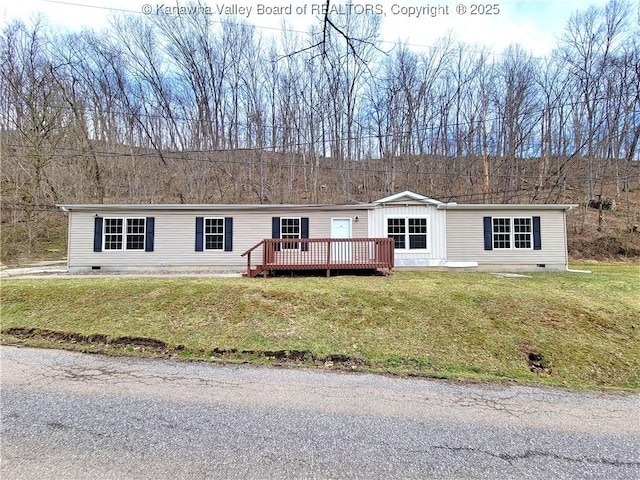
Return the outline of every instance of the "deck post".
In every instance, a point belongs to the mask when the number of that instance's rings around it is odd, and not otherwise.
[[[331,276],[330,275],[331,252],[332,247],[331,240],[327,240],[326,243],[327,250],[326,257],[327,273],[327,277]]]
[[[263,260],[262,264],[264,269],[262,273],[263,274],[263,278],[267,279],[267,272],[266,268],[268,261],[269,253],[272,247],[272,244],[267,241],[263,244]]]

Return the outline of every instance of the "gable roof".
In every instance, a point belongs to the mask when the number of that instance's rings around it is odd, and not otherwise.
[[[433,205],[439,205],[443,202],[438,201],[411,191],[406,190],[402,192],[377,200],[371,203],[377,204],[394,203],[402,203],[403,201],[423,203]]]

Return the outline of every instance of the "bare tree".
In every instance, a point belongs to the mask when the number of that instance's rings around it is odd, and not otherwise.
[[[605,81],[612,65],[612,59],[621,46],[621,38],[624,34],[629,8],[628,4],[620,0],[612,0],[602,9],[591,7],[584,11],[578,12],[571,17],[561,43],[561,50],[577,95],[574,113],[574,126],[575,144],[579,151],[584,150],[588,165],[588,196],[590,201],[595,198],[596,152],[596,141],[603,122],[603,101],[606,97]]]
[[[19,211],[26,228],[26,245],[30,252],[37,237],[41,233],[39,227],[43,209],[59,198],[56,186],[49,175],[50,169],[58,157],[58,148],[64,141],[66,134],[66,120],[60,92],[56,87],[55,76],[59,65],[52,64],[50,46],[44,33],[45,29],[41,19],[35,19],[30,26],[18,21],[7,25],[3,31],[0,58],[2,66],[2,81],[3,97],[7,103],[3,110],[8,117],[3,121],[9,131],[16,132],[8,146],[13,153],[3,160],[3,172],[10,171],[14,175],[13,204],[19,206]]]

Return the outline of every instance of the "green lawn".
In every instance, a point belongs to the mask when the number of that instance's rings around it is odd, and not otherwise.
[[[486,273],[398,272],[389,277],[362,277],[242,279],[146,278],[11,279],[2,281],[1,321],[3,342],[136,355],[170,355],[206,360],[220,358],[229,361],[277,362],[284,352],[301,352],[293,363],[304,365],[476,380],[498,379],[561,385],[577,388],[640,389],[640,271],[637,265],[588,265],[594,274],[562,273],[537,273],[528,278],[505,278]],[[163,341],[166,348],[146,348],[140,339],[128,346],[117,342],[119,337],[141,337]],[[67,337],[52,332],[82,334]],[[85,338],[97,334],[108,337],[106,345],[103,337]],[[17,328],[38,330],[20,333]]]

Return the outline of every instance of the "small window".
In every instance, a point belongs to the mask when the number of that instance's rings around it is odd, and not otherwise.
[[[409,226],[409,249],[427,249],[427,218],[408,218]]]
[[[516,249],[532,249],[532,237],[533,233],[532,224],[532,218],[513,218],[514,236],[514,245]]]
[[[224,218],[205,218],[205,229],[204,233],[205,239],[205,248],[208,250],[224,250]]]
[[[132,219],[127,219],[127,239],[126,250],[144,250],[145,238],[145,218],[134,218]]]
[[[406,249],[405,235],[406,237],[405,218],[390,218],[387,220],[388,226],[388,238],[394,238],[395,249]]]
[[[145,228],[146,218],[104,218],[104,250],[145,250]]]
[[[511,218],[493,218],[493,249],[511,249]]]
[[[123,219],[106,218],[104,221],[104,250],[122,250],[123,246]]]
[[[300,218],[281,218],[280,239],[301,239]],[[285,249],[295,250],[299,248],[299,242],[282,242],[282,248]]]

